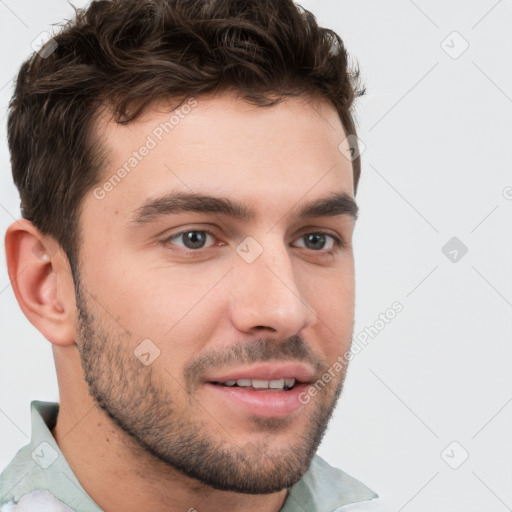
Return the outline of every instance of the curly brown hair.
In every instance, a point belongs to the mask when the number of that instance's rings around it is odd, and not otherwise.
[[[35,52],[21,66],[9,107],[8,138],[14,181],[20,193],[22,217],[31,220],[41,233],[53,236],[64,250],[73,268],[78,256],[80,203],[86,192],[99,182],[105,162],[105,151],[94,139],[94,123],[101,108],[107,105],[117,123],[128,123],[134,120],[152,103],[159,99],[175,100],[178,107],[188,98],[216,91],[232,89],[242,98],[261,107],[270,107],[288,96],[311,95],[327,100],[336,108],[346,133],[356,135],[352,111],[354,98],[365,94],[365,89],[359,87],[359,68],[350,68],[346,49],[340,37],[330,29],[319,27],[313,14],[290,0],[98,0],[91,3],[87,9],[75,9],[75,14],[41,51]],[[360,160],[358,156],[352,161],[355,193],[360,175]]]

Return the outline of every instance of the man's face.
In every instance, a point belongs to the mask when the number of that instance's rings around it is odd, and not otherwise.
[[[354,264],[351,243],[355,219],[337,206],[300,213],[310,204],[342,193],[353,199],[352,165],[337,148],[346,137],[334,107],[324,103],[311,103],[303,98],[289,99],[271,108],[260,108],[226,94],[198,98],[169,122],[173,113],[153,108],[132,124],[122,126],[103,120],[98,123],[98,136],[109,152],[108,168],[99,184],[85,196],[80,220],[81,229],[78,348],[91,395],[122,430],[130,434],[144,451],[214,488],[250,493],[270,493],[293,485],[306,470],[320,442],[342,387],[346,368],[333,373],[332,364],[349,349],[354,319]],[[331,378],[307,403],[299,398],[330,369]],[[190,201],[190,194],[224,197],[225,201]],[[241,204],[246,214],[226,209],[227,200]],[[346,245],[337,247],[338,238]]]

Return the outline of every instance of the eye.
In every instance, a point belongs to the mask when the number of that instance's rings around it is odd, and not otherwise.
[[[184,249],[191,251],[195,250],[199,250],[204,248],[208,236],[215,238],[214,234],[207,230],[186,230],[173,235],[165,239],[165,243],[171,243],[176,244],[175,240],[182,241]]]
[[[176,246],[181,247],[181,252],[188,253],[197,252],[208,249],[207,243],[208,237],[214,240],[216,239],[216,234],[208,230],[204,230],[188,229],[169,236],[163,241],[165,245],[170,245],[172,250],[176,250],[171,246]],[[339,248],[344,247],[344,242],[339,238],[328,233],[320,232],[313,232],[302,235],[298,240],[305,243],[301,246],[315,252],[328,254],[336,252]]]
[[[304,240],[305,242],[304,247],[312,250],[316,252],[332,252],[337,249],[344,245],[341,239],[330,234],[322,232],[315,232],[313,233],[308,233],[300,237],[299,240]],[[328,247],[324,247],[327,243]]]

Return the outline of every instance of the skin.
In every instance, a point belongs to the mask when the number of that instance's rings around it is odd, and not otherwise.
[[[337,149],[346,136],[335,109],[325,101],[302,97],[292,98],[270,108],[256,107],[227,92],[198,98],[197,106],[119,183],[100,200],[89,190],[81,205],[80,287],[76,296],[68,258],[51,236],[44,236],[27,220],[14,221],[5,235],[8,267],[16,297],[26,316],[53,345],[60,395],[60,413],[52,433],[73,471],[91,498],[107,512],[164,511],[279,511],[286,498],[287,488],[269,490],[270,482],[284,474],[289,488],[306,470],[341,391],[346,368],[298,410],[284,418],[259,418],[227,405],[198,380],[187,381],[187,370],[196,361],[206,362],[206,371],[228,370],[264,360],[267,353],[275,360],[293,359],[314,369],[316,381],[350,346],[354,321],[354,258],[351,244],[355,220],[347,215],[299,220],[295,212],[303,203],[341,191],[354,198],[351,162]],[[171,191],[198,192],[225,196],[243,202],[257,213],[252,221],[239,221],[220,214],[190,212],[169,215],[135,227],[129,220],[146,199]],[[107,180],[169,115],[160,103],[126,126],[117,125],[103,113],[96,125],[96,137],[108,150],[109,160],[103,176]],[[198,465],[212,463],[208,470],[230,475],[232,487],[247,481],[260,486],[260,493],[235,492],[180,472],[165,458],[179,452],[180,441],[207,442],[204,452],[188,449],[191,461],[196,454]],[[187,251],[183,237],[168,238],[183,230],[215,229],[198,252]],[[343,238],[345,246],[335,251],[327,236],[326,249],[314,250],[305,246],[304,235],[318,231]],[[260,256],[249,265],[234,249],[249,235],[264,248]],[[159,357],[146,367],[134,355],[135,348],[146,338],[160,349]],[[302,349],[285,356],[292,342]]]

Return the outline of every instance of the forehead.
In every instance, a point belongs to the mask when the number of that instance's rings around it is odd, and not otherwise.
[[[229,93],[191,98],[180,106],[162,102],[149,107],[141,117],[126,125],[118,125],[106,116],[101,116],[96,125],[97,138],[106,151],[107,159],[99,184],[104,197],[101,201],[101,208],[112,207],[129,215],[147,199],[171,191],[196,192],[235,197],[266,208],[284,207],[286,198],[294,202],[307,195],[309,199],[325,195],[325,191],[340,192],[353,196],[352,164],[337,148],[346,137],[336,109],[326,101],[304,96],[286,99],[270,108],[251,104]]]

